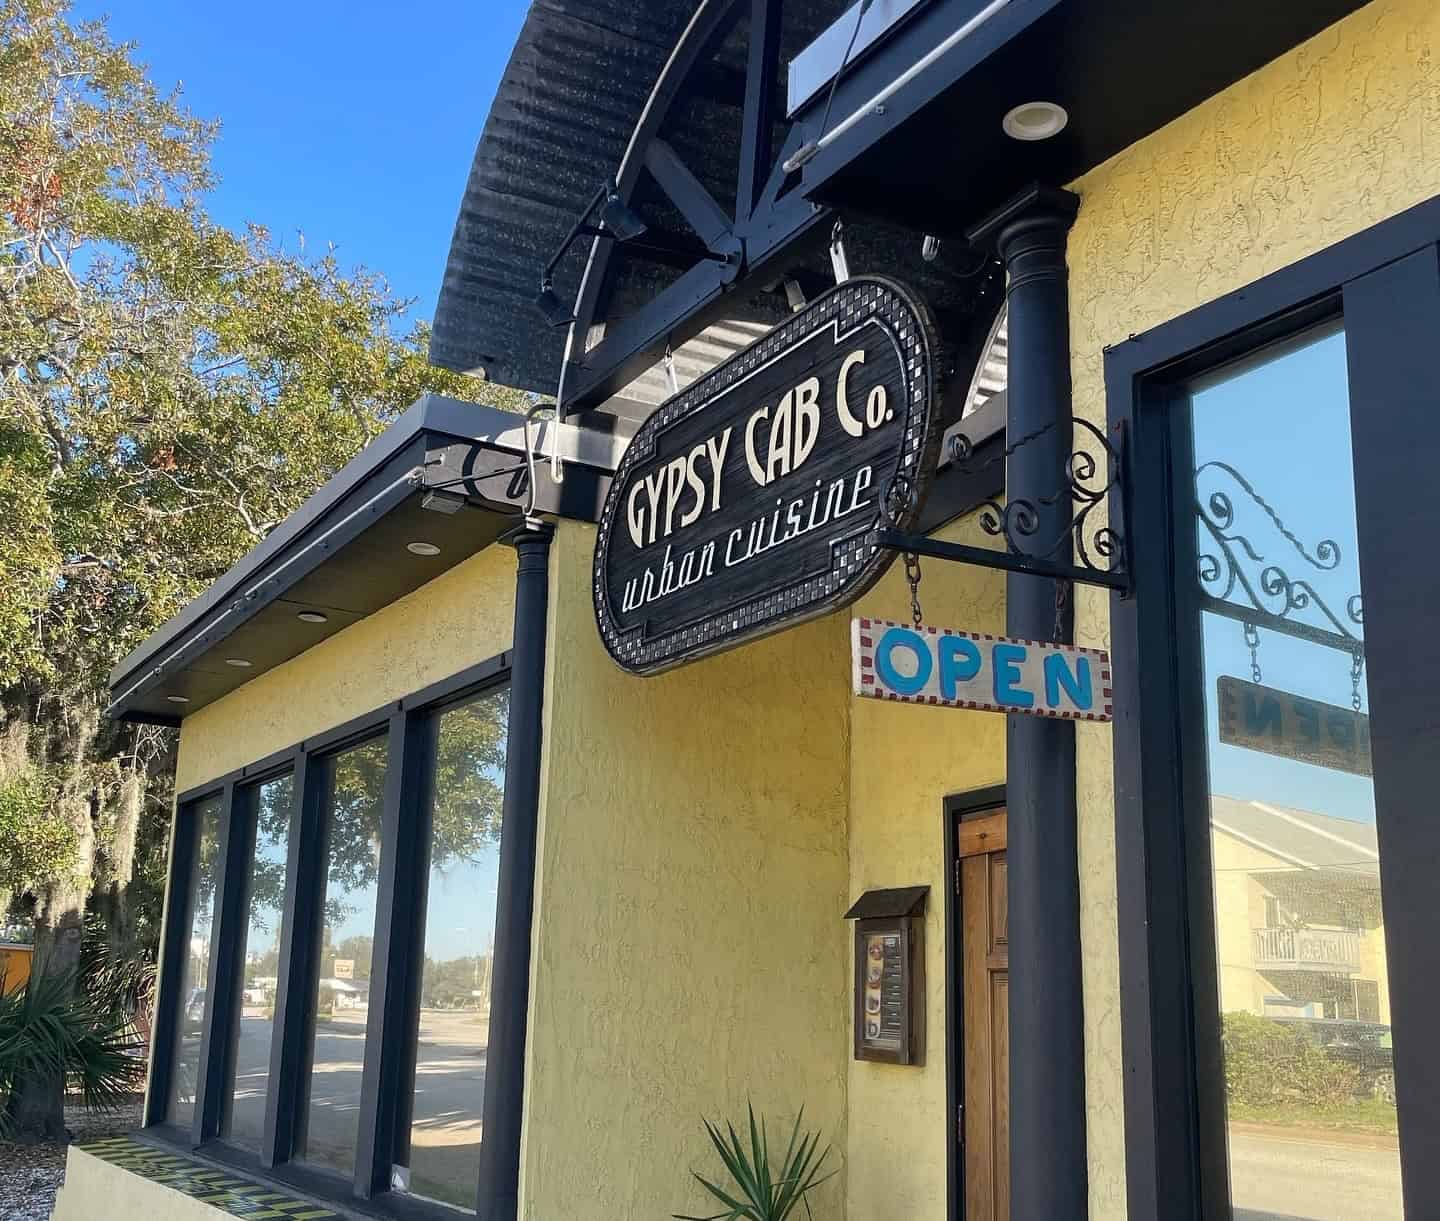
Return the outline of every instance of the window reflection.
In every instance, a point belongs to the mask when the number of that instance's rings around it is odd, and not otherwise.
[[[413,1193],[471,1210],[475,1202],[491,998],[491,976],[508,702],[508,690],[489,693],[437,717],[429,861],[412,1119],[409,1131],[408,1182]]]
[[[1383,1221],[1402,1217],[1388,986],[1369,741],[1344,333],[1331,326],[1191,386],[1196,484],[1216,948],[1224,1062],[1231,1195],[1236,1218],[1297,1221]]]
[[[274,1010],[279,971],[279,955],[293,798],[293,776],[286,775],[259,786],[254,792],[255,835],[246,884],[248,919],[240,959],[243,964],[238,1027],[232,1056],[233,1074],[227,1095],[227,1111],[222,1129],[228,1140],[258,1152],[262,1138],[269,1072]]]
[[[301,1153],[306,1161],[347,1174],[353,1171],[359,1124],[361,1080],[365,1050],[387,744],[381,737],[325,760],[327,848],[327,874],[323,910],[323,927],[314,1008],[308,1095],[302,1114]]]
[[[222,799],[217,795],[195,805],[190,815],[198,824],[195,860],[190,877],[184,882],[189,900],[190,919],[185,949],[185,960],[181,973],[167,1112],[168,1122],[188,1128],[193,1120],[195,1096],[200,1064],[200,1045],[207,1008],[207,991],[218,858],[219,820]]]

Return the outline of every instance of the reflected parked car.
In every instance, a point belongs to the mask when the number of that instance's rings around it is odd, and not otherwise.
[[[184,1011],[184,1033],[189,1034],[198,1034],[202,1031],[205,1013],[206,990],[202,988],[197,988],[192,990]]]
[[[1332,1057],[1353,1065],[1360,1073],[1363,1094],[1394,1104],[1395,1099],[1395,1084],[1391,1027],[1385,1024],[1339,1019],[1275,1018],[1277,1022],[1300,1032],[1312,1039]]]

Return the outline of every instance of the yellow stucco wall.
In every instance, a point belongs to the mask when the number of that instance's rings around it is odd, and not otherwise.
[[[1243,1010],[1263,1014],[1265,994],[1274,990],[1256,969],[1253,930],[1265,926],[1262,891],[1251,873],[1292,870],[1293,864],[1213,827],[1211,838],[1212,863],[1215,904],[1216,952],[1222,1013]]]
[[[953,1129],[946,1112],[944,797],[1003,783],[1005,776],[1005,717],[993,714],[895,704],[851,697],[850,821],[850,898],[872,888],[927,884],[932,888],[925,923],[927,1006],[927,1052],[924,1067],[889,1065],[849,1060],[848,1217],[855,1221],[902,1217],[914,1221],[943,1221],[946,1215],[946,1145]],[[1004,574],[922,560],[922,608],[929,623],[985,632],[1004,632]],[[902,565],[897,562],[879,585],[856,606],[856,614],[909,622],[911,608]],[[939,533],[948,540],[984,545],[990,542],[972,518]],[[853,976],[853,956],[846,966]]]
[[[182,726],[176,785],[181,792],[263,758],[448,677],[509,648],[513,632],[515,553],[508,547],[495,544],[418,589],[186,718]]]
[[[834,1141],[837,1167],[845,1149],[847,981],[848,639],[846,620],[837,616],[648,680],[624,675],[605,654],[595,627],[590,590],[594,530],[566,523],[553,547],[543,778],[521,1197],[523,1217],[663,1217],[677,1211],[714,1212],[688,1176],[692,1167],[722,1176],[699,1117],[741,1117],[747,1099],[788,1125],[798,1107]],[[844,1216],[845,1179],[838,1175],[816,1195],[817,1216]]]
[[[1084,201],[1070,241],[1072,368],[1077,411],[1096,421],[1104,420],[1103,349],[1309,255],[1440,192],[1440,6],[1432,0],[1377,0],[1072,184]],[[1104,726],[1079,726],[1080,855],[1085,973],[1091,1221],[1117,1221],[1125,1215],[1122,1091],[1110,734]],[[1079,599],[1079,640],[1102,647],[1108,636],[1107,597],[1087,590]]]

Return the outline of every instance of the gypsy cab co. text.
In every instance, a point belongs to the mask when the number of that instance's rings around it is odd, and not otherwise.
[[[732,445],[742,446],[746,469],[755,486],[764,488],[802,468],[812,455],[820,431],[822,382],[812,375],[786,392],[777,403],[758,407],[742,425],[730,425],[634,482],[625,500],[625,525],[636,549],[654,545],[720,511],[723,506],[722,470]],[[778,498],[774,508],[710,541],[677,554],[668,542],[659,560],[625,582],[621,611],[628,612],[658,601],[714,575],[717,564],[734,569],[786,544],[872,506],[875,470],[868,464],[827,483],[820,479],[805,493],[788,501]],[[841,361],[833,389],[832,409],[843,432],[857,439],[893,420],[894,412],[884,385],[872,386],[861,402],[852,401],[849,378],[866,359],[864,348],[856,348]]]

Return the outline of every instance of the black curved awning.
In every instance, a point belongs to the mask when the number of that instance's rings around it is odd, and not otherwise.
[[[436,311],[430,354],[433,364],[460,371],[484,370],[492,382],[553,394],[563,355],[564,329],[551,329],[534,307],[539,272],[603,180],[615,172],[649,93],[697,4],[694,0],[534,0],[487,119],[462,200]],[[577,292],[584,262],[573,257],[560,267],[555,286],[567,300]]]
[[[809,297],[830,272],[824,249],[831,214],[845,218],[853,272],[882,271],[910,281],[942,316],[949,312],[958,345],[987,328],[994,308],[974,283],[984,252],[966,250],[965,233],[1031,182],[1066,183],[1361,5],[1364,0],[1214,0],[1204,5],[1130,0],[795,0],[534,0],[477,150],[445,274],[431,351],[435,363],[544,393],[555,393],[564,363],[566,331],[550,328],[534,304],[542,269],[603,182],[617,181],[622,198],[670,260],[623,241],[578,242],[555,274],[554,290],[579,313],[561,406],[569,412],[600,407],[622,420],[639,421],[669,389],[655,365],[667,348],[699,371],[788,313],[791,286]],[[1003,129],[1008,110],[1040,99],[1064,107],[1070,122],[1052,140],[1018,142]],[[920,237],[944,239],[937,262],[920,259]],[[881,25],[857,41],[866,11]]]

